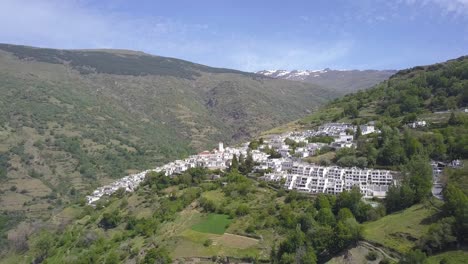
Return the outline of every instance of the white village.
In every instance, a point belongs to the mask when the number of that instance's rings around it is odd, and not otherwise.
[[[338,194],[346,190],[350,190],[354,187],[358,187],[364,198],[384,198],[390,186],[398,184],[397,176],[398,172],[378,169],[351,167],[341,167],[334,165],[321,165],[305,162],[303,158],[310,157],[318,154],[323,147],[336,149],[356,147],[355,136],[349,132],[358,128],[354,125],[346,123],[327,123],[314,130],[308,130],[300,132],[289,132],[278,135],[271,135],[260,144],[257,149],[249,150],[250,141],[235,147],[225,147],[221,141],[218,148],[211,151],[204,151],[183,160],[177,160],[159,167],[124,177],[108,185],[100,187],[87,197],[88,204],[92,204],[102,197],[113,193],[122,188],[129,192],[133,192],[145,179],[146,174],[151,171],[162,173],[168,177],[182,173],[188,169],[200,167],[215,170],[225,170],[229,168],[234,157],[244,157],[250,154],[255,165],[252,172],[264,172],[258,180],[280,182],[287,189],[312,194],[324,193],[331,194]],[[436,162],[432,162],[433,170],[433,195],[442,200],[440,193],[442,189],[439,176],[446,165]],[[359,127],[362,135],[366,135],[379,132],[372,122]],[[309,143],[309,138],[323,136],[333,138],[333,142],[327,143],[314,142]],[[290,145],[286,144],[286,140],[302,143],[301,147],[297,147],[293,151]],[[273,150],[281,156],[275,157],[269,155],[266,150]],[[455,167],[461,166],[459,160],[447,165]]]

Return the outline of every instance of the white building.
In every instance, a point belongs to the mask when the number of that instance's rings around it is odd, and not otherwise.
[[[292,166],[291,173],[286,176],[285,188],[311,193],[323,193],[338,194],[345,190],[350,190],[354,186],[358,186],[365,197],[384,197],[389,186],[393,184],[393,177],[390,171],[384,170],[380,170],[353,168],[345,168],[333,166],[331,167],[325,167],[302,163],[297,163]]]
[[[426,121],[422,120],[423,121],[416,121],[408,124],[408,127],[413,128],[426,127],[427,124]]]
[[[371,125],[362,125],[360,126],[361,130],[361,134],[364,135],[370,134],[376,132],[375,129],[375,127]]]

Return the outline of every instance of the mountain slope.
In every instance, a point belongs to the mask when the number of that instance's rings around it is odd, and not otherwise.
[[[335,70],[327,69],[321,70],[295,70],[291,71],[281,70],[267,70],[256,72],[259,74],[278,79],[282,79],[300,81],[314,84],[333,89],[342,94],[353,92],[362,89],[368,88],[381,82],[387,79],[397,71],[392,70]]]
[[[295,119],[306,114],[337,95],[314,85],[273,79],[234,70],[214,68],[177,59],[154,56],[137,52],[115,50],[55,50],[0,44],[0,141],[0,207],[7,211],[24,212],[29,215],[47,215],[61,205],[79,197],[82,193],[133,171],[154,167],[160,164],[213,146],[219,141],[235,143],[254,135],[261,131]]]
[[[335,196],[324,194],[315,199],[293,191],[286,193],[278,183],[259,182],[239,174],[235,169],[230,172],[215,172],[202,169],[192,169],[173,177],[151,172],[137,191],[130,193],[119,192],[99,202],[94,208],[76,202],[50,219],[47,230],[32,232],[22,240],[31,245],[30,250],[22,249],[20,243],[13,243],[11,253],[1,260],[6,263],[16,263],[20,260],[39,261],[46,259],[47,263],[93,263],[97,262],[154,263],[156,258],[166,260],[170,258],[188,262],[200,257],[225,256],[240,258],[246,261],[279,261],[292,264],[297,258],[307,258],[308,263],[322,263],[356,243],[359,238],[383,244],[367,246],[364,256],[378,247],[398,247],[391,258],[400,258],[419,249],[434,253],[442,249],[451,250],[454,239],[439,243],[441,234],[456,236],[461,245],[467,243],[460,235],[466,234],[466,211],[468,200],[462,190],[452,187],[467,177],[465,169],[450,175],[448,181],[452,186],[445,194],[445,205],[430,198],[430,178],[421,178],[418,173],[426,175],[432,172],[427,159],[414,159],[425,155],[438,160],[449,161],[454,158],[468,159],[468,116],[461,110],[468,106],[468,58],[464,57],[449,62],[401,71],[388,80],[368,90],[358,92],[333,101],[315,113],[295,123],[296,128],[309,128],[327,122],[342,122],[365,123],[373,120],[382,133],[359,136],[356,150],[343,150],[339,155],[364,157],[375,160],[369,166],[382,166],[403,172],[401,177],[409,177],[401,184],[408,187],[402,192],[399,186],[392,189],[384,202],[374,201],[376,208],[362,201],[358,189]],[[415,119],[428,119],[429,127],[410,130],[403,125]],[[452,258],[463,259],[465,252],[443,252]],[[406,208],[410,209],[383,217],[382,216]],[[446,109],[454,110],[452,119],[450,112],[439,112]],[[18,228],[16,234],[20,237],[22,228]],[[214,179],[213,173],[219,174],[220,179]],[[441,254],[429,258],[440,259]],[[375,235],[376,230],[382,233],[379,237]],[[434,246],[432,240],[440,244]]]

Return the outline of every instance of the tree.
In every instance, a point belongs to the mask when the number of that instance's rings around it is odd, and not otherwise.
[[[423,146],[419,140],[413,136],[412,137],[411,131],[407,129],[404,133],[404,146],[407,157],[411,158],[413,155],[422,154],[423,150]]]
[[[356,159],[356,166],[360,168],[366,168],[368,164],[368,158],[364,157],[360,157]]]
[[[362,135],[362,133],[361,126],[359,125],[357,125],[357,130],[356,128],[355,136],[356,140],[360,138],[359,137],[363,136]]]
[[[337,161],[337,165],[341,166],[342,167],[353,167],[357,165],[357,160],[355,156],[344,156]]]
[[[316,220],[321,224],[324,225],[328,225],[333,226],[335,223],[335,216],[334,216],[332,211],[331,208],[323,208],[319,210]]]
[[[301,246],[296,250],[295,254],[296,260],[295,258],[295,263],[302,264],[316,264],[317,262],[317,257],[313,248],[309,246]]]
[[[244,174],[247,174],[251,172],[254,166],[254,163],[252,155],[250,152],[248,152],[247,157],[242,163],[238,162],[240,163],[239,167],[239,171]]]
[[[417,115],[415,113],[411,113],[406,115],[405,115],[402,121],[403,124],[406,124],[414,122],[417,120]]]
[[[316,258],[314,250],[312,247],[306,245],[307,240],[305,234],[301,231],[299,227],[296,227],[295,231],[291,232],[291,233],[284,241],[280,243],[276,256],[272,256],[272,263],[283,263],[287,264],[291,263],[316,264]]]
[[[429,229],[427,234],[422,237],[420,243],[422,248],[426,251],[430,253],[434,251],[439,251],[445,248],[450,246],[452,244],[457,241],[457,239],[453,231],[453,227],[456,221],[454,217],[448,217],[442,219],[438,222],[431,225]]]
[[[457,125],[461,124],[461,123],[460,119],[456,116],[454,112],[451,112],[451,113],[450,117],[448,121],[448,125],[456,126]]]
[[[277,151],[273,149],[269,149],[271,150],[267,151],[267,154],[269,154],[269,158],[273,159],[280,158],[282,157],[280,153]]]
[[[378,151],[377,150],[373,145],[369,145],[367,148],[367,161],[369,166],[373,166],[376,165],[378,155]]]
[[[337,198],[334,211],[337,212],[342,208],[348,208],[355,216],[357,211],[358,205],[361,201],[362,194],[361,193],[359,187],[353,187],[350,191],[346,191],[346,190],[340,193]]]
[[[347,247],[353,243],[359,240],[361,236],[361,228],[357,222],[354,218],[348,218],[345,220],[338,222],[335,228],[335,238],[334,251],[337,252]]]
[[[152,248],[147,252],[143,261],[144,264],[161,264],[172,263],[172,260],[168,252],[163,248]]]
[[[348,208],[341,208],[338,213],[337,219],[339,220],[337,221],[343,221],[349,218],[354,218],[354,216],[350,209]]]
[[[358,117],[359,113],[358,107],[357,106],[357,102],[355,101],[351,101],[350,103],[346,104],[344,108],[343,113],[346,116],[351,116],[349,117],[354,118]]]
[[[234,153],[232,160],[231,165],[229,169],[229,171],[237,171],[239,168],[239,163],[237,157],[236,153],[235,155]]]
[[[315,201],[315,207],[319,210],[325,208],[331,208],[330,200],[328,199],[328,195],[320,193],[317,197]]]
[[[50,251],[53,247],[55,243],[55,239],[49,231],[43,230],[43,232],[42,230],[34,241],[31,248],[32,248],[37,261],[40,263],[47,257]]]
[[[259,142],[255,140],[253,140],[249,143],[248,148],[252,150],[256,150],[258,148],[259,144]]]
[[[391,104],[386,108],[385,112],[388,116],[395,117],[395,118],[401,115],[401,113],[400,106],[397,104]]]
[[[398,138],[394,137],[393,139],[389,140],[385,143],[384,144],[379,153],[378,158],[378,162],[383,165],[398,165],[404,163],[406,156],[404,150],[401,146],[399,141]]]
[[[111,212],[105,212],[103,215],[103,217],[100,222],[100,226],[106,229],[113,228],[117,226],[120,223],[121,219],[120,212],[117,210],[115,210]]]
[[[312,241],[310,241],[312,245],[316,250],[318,252],[323,252],[331,247],[334,242],[334,240],[333,242],[335,236],[334,231],[332,227],[327,225],[327,226],[318,225],[316,228],[310,230],[307,234],[307,237]]]
[[[236,211],[236,215],[241,216],[247,215],[250,209],[246,204],[241,204],[237,207]]]
[[[425,199],[431,194],[432,180],[432,168],[427,158],[420,155],[416,155],[410,160],[405,167],[405,171],[409,177],[409,186],[414,190],[415,198],[414,196],[416,202],[419,202]]]
[[[214,242],[210,239],[206,239],[203,244],[205,247],[208,247],[212,245],[213,243]]]
[[[454,216],[456,221],[454,226],[456,235],[459,241],[461,242],[465,241],[468,236],[468,196],[460,189],[452,184],[449,183],[444,190],[443,193],[445,199],[444,210],[444,214],[448,216]]]
[[[405,181],[399,186],[390,186],[386,196],[385,205],[389,213],[404,209],[414,204],[415,200],[415,195],[413,189],[409,185],[407,181]]]
[[[401,110],[404,112],[409,112],[409,113],[417,111],[420,105],[421,105],[420,100],[417,96],[404,96],[401,105]]]
[[[399,263],[402,264],[425,264],[426,262],[427,257],[425,253],[418,249],[416,250],[411,250],[406,254],[403,257],[400,261]]]
[[[310,213],[304,213],[299,217],[299,221],[301,229],[304,232],[306,232],[313,228],[315,226],[317,226],[317,224],[314,219],[314,215],[313,215]]]

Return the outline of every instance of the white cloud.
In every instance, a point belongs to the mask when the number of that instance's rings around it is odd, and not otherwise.
[[[320,43],[308,46],[304,44],[287,41],[268,41],[259,36],[251,38],[242,33],[240,34],[225,32],[215,36],[207,24],[188,24],[167,18],[155,16],[149,17],[134,17],[129,14],[117,12],[118,8],[111,6],[102,11],[88,5],[92,1],[84,0],[0,0],[0,42],[57,48],[112,48],[141,50],[158,55],[176,57],[214,66],[227,67],[251,71],[267,68],[306,68],[327,65],[343,56],[349,51],[350,42],[340,41],[336,43]],[[301,16],[300,20],[307,21],[311,17]]]
[[[452,15],[461,16],[465,17],[468,16],[468,0],[404,0],[404,2],[410,5],[418,5],[422,6],[435,5],[440,8],[440,9],[444,15]]]
[[[4,42],[44,46],[58,48],[125,48],[156,52],[159,50],[164,51],[184,50],[188,48],[199,49],[196,45],[188,47],[186,39],[188,34],[200,31],[206,30],[208,26],[196,24],[189,25],[161,17],[150,17],[136,18],[123,13],[118,13],[107,10],[98,10],[87,7],[84,1],[37,0],[33,1],[23,0],[0,0],[0,42]]]

